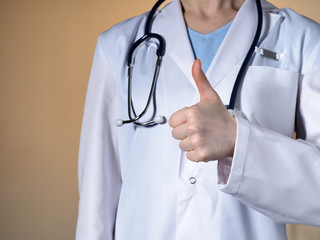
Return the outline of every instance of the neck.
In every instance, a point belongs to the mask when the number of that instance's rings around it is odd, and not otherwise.
[[[197,11],[210,14],[212,12],[218,11],[222,9],[231,9],[238,10],[241,6],[243,4],[244,0],[180,0],[183,6],[186,10],[190,10]]]
[[[184,15],[187,26],[197,31],[202,33],[206,33],[211,32],[221,27],[232,20],[233,20],[237,12],[240,8],[245,0],[180,0],[182,5]]]

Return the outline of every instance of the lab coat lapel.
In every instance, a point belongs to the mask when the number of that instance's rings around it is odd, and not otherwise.
[[[159,33],[165,38],[166,42],[166,50],[165,54],[171,57],[175,62],[179,68],[187,77],[194,87],[196,86],[193,80],[191,71],[192,65],[195,59],[188,35],[182,11],[182,8],[179,0],[173,0],[170,4],[166,6],[164,10],[157,16],[155,21],[153,25],[153,31]]]
[[[152,31],[161,35],[165,38],[166,44],[166,49],[163,66],[169,62],[177,65],[173,66],[167,66],[171,69],[167,71],[172,73],[171,77],[180,76],[182,79],[174,79],[173,83],[164,85],[166,94],[169,94],[170,98],[164,98],[163,102],[168,101],[166,105],[168,107],[167,112],[170,114],[178,110],[186,105],[191,105],[193,102],[192,96],[190,100],[189,95],[196,92],[196,86],[193,80],[191,71],[192,65],[195,59],[188,35],[182,12],[181,5],[179,0],[174,0],[164,8],[156,17],[153,23]],[[171,137],[171,133],[172,129],[168,127],[165,132],[169,138],[166,138],[165,149],[166,159],[181,159],[182,152],[178,145],[178,141]],[[180,161],[176,161],[175,164],[171,162],[170,168],[174,168],[177,169],[176,173],[179,174],[179,170],[181,166]],[[170,119],[170,115],[168,115],[166,119]],[[181,81],[185,81],[182,83],[176,83]]]
[[[246,0],[238,12],[229,30],[216,55],[207,72],[207,76],[213,87],[216,87],[224,77],[232,70],[234,66],[240,66],[242,63],[250,47],[256,31],[257,21],[257,12],[255,2],[254,0]],[[266,37],[276,23],[280,18],[282,17],[276,14],[269,14],[268,12],[264,11],[262,32],[260,38],[260,42]],[[262,5],[263,9],[277,9],[272,5],[262,0]],[[229,86],[233,86],[233,83],[228,83]]]
[[[255,3],[251,0],[246,0],[238,12],[229,30],[216,55],[207,72],[207,76],[211,83],[214,88],[231,69],[241,61],[248,51],[255,34],[257,19],[256,14]]]
[[[257,16],[257,12],[255,2],[254,0],[246,0],[238,12],[228,32],[217,53],[206,74],[213,87],[217,86],[224,77],[232,70],[234,66],[240,66],[247,53],[256,32]],[[181,71],[185,74],[196,91],[196,86],[192,76],[191,70],[195,57],[190,43],[183,15],[180,0],[174,0],[162,10],[160,12],[155,19],[152,31],[161,35],[165,38],[166,44],[166,55],[169,55],[175,62]],[[260,42],[266,37],[281,16],[276,14],[271,14],[267,11],[264,11],[263,26]],[[278,10],[273,5],[263,0],[262,1],[263,10]],[[233,86],[233,83],[228,83],[229,86]]]

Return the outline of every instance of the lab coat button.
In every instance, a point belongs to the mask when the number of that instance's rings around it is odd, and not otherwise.
[[[189,180],[190,184],[195,184],[196,182],[196,178],[194,177],[190,177]]]

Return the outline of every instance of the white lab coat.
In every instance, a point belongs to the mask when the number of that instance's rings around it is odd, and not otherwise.
[[[116,118],[127,119],[127,78],[126,57],[129,46],[143,34],[147,14],[124,21],[99,36],[89,83],[84,113],[79,156],[79,185],[80,199],[76,238],[82,240],[276,240],[286,239],[285,223],[298,223],[320,226],[320,106],[320,28],[318,24],[297,14],[289,9],[280,10],[262,0],[264,20],[259,47],[279,53],[281,57],[279,61],[256,54],[239,91],[236,106],[243,114],[237,117],[237,135],[234,159],[222,159],[205,163],[196,163],[188,161],[171,134],[171,129],[167,123],[150,128],[136,127],[131,124],[118,128],[113,124]],[[156,15],[151,31],[161,34],[166,40],[166,50],[157,86],[157,114],[162,114],[168,119],[176,111],[186,106],[191,106],[199,101],[199,95],[191,73],[194,57],[187,33],[179,0],[174,0]],[[224,103],[228,103],[235,78],[255,33],[257,18],[254,0],[246,0],[236,16],[215,58],[206,73],[208,78]],[[149,90],[148,79],[144,77],[145,71],[154,67],[152,60],[139,59],[144,67],[135,68],[134,103],[137,109],[142,108]],[[146,59],[150,59],[149,50],[141,53]],[[190,184],[190,177],[196,178],[196,183]],[[292,140],[295,130],[298,140]]]

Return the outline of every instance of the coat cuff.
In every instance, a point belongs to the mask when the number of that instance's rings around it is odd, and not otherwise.
[[[243,118],[241,112],[234,110],[230,113],[236,118],[237,122],[237,134],[235,146],[234,154],[233,158],[225,158],[218,161],[218,189],[226,193],[231,194],[236,194],[241,178],[243,174],[243,170],[247,149],[249,134],[249,125],[248,121]]]

